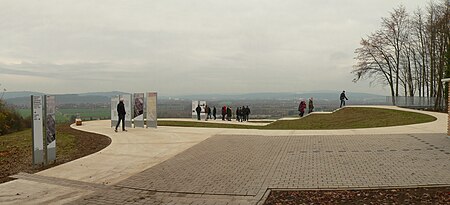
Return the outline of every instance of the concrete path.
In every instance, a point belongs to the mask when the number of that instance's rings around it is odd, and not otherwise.
[[[135,128],[125,132],[114,133],[108,121],[92,121],[75,128],[106,135],[112,138],[112,145],[97,153],[32,175],[19,175],[17,180],[5,183],[0,185],[0,204],[59,204],[69,202],[76,204],[89,203],[107,204],[112,203],[163,204],[195,203],[256,204],[270,188],[319,188],[400,186],[435,185],[450,184],[449,162],[450,140],[446,138],[447,114],[430,112],[425,112],[436,117],[437,121],[422,124],[382,128],[337,130],[307,130],[303,131],[218,129],[204,128],[162,127],[156,129]],[[382,181],[380,177],[388,172],[391,178]],[[361,180],[374,175],[373,179]],[[402,109],[394,107],[386,107],[392,109]]]

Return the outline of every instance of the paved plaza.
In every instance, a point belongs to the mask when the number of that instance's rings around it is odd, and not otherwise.
[[[168,160],[129,178],[115,185],[113,190],[103,190],[74,202],[74,204],[171,204],[214,204],[218,202],[225,204],[256,204],[269,189],[326,189],[349,188],[406,187],[442,185],[450,185],[450,142],[445,134],[407,134],[401,135],[313,136],[267,136],[223,135],[214,136]]]
[[[0,185],[0,204],[63,204],[257,204],[261,204],[271,190],[308,189],[348,189],[433,186],[450,186],[450,140],[445,133],[446,129],[447,114],[437,113],[428,113],[438,117],[437,121],[423,124],[383,128],[340,130],[281,131],[161,127],[157,129],[131,129],[126,133],[115,133],[108,126],[109,121],[99,121],[89,122],[77,128],[110,136],[113,142],[110,146],[98,153],[34,174],[19,174],[15,176],[17,180]]]

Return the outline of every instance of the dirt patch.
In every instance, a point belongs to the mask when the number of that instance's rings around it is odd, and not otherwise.
[[[286,205],[309,204],[450,204],[450,187],[437,187],[433,188],[388,189],[368,190],[342,190],[296,191],[272,191],[264,204],[267,205]]]
[[[54,164],[41,167],[36,167],[32,165],[31,142],[31,131],[23,131],[23,133],[17,136],[10,136],[15,139],[5,142],[1,142],[3,146],[8,149],[0,152],[0,184],[14,179],[7,177],[20,172],[34,173],[89,155],[99,151],[111,144],[111,139],[105,136],[81,131],[70,128],[70,124],[60,124],[62,125],[57,125],[57,158]],[[59,136],[62,140],[58,140]]]

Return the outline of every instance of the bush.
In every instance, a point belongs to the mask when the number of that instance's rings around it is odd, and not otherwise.
[[[0,136],[3,135],[23,130],[24,129],[30,127],[31,123],[31,118],[29,119],[24,119],[18,112],[14,110],[14,108],[7,106],[5,102],[1,100],[0,101]]]

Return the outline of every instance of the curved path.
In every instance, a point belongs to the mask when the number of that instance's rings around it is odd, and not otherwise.
[[[127,132],[115,133],[109,126],[110,121],[93,121],[74,128],[106,135],[112,138],[112,144],[100,152],[32,175],[26,174],[17,175],[18,180],[0,184],[0,204],[58,204],[65,203],[82,204],[86,203],[111,204],[184,204],[258,204],[271,189],[301,189],[370,188],[450,185],[450,140],[446,135],[448,114],[425,112],[438,118],[434,122],[412,125],[381,128],[336,130],[252,130],[172,127],[160,127],[156,129],[131,129]],[[385,108],[407,110],[402,108],[381,106]]]

